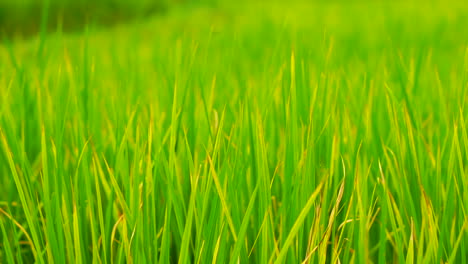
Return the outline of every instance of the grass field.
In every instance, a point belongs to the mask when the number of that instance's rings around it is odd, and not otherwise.
[[[87,26],[82,31],[42,34],[23,40],[3,40],[0,46],[0,263],[428,263],[468,263],[468,7],[461,2],[352,2],[314,3],[212,1],[208,3],[175,4],[163,14],[110,28]]]

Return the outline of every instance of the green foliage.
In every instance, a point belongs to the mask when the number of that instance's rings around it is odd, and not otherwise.
[[[84,31],[71,34],[44,32],[28,40],[4,41],[0,48],[0,262],[4,263],[160,263],[370,263],[468,263],[468,92],[468,8],[458,3],[321,3],[241,3],[217,1],[215,5],[194,4],[175,6],[166,14],[106,30],[89,24]]]
[[[166,9],[173,0],[101,0],[97,1],[91,0],[4,0],[0,2],[0,38],[16,39],[21,38],[27,38],[42,32],[64,31],[68,32],[83,31],[87,26],[96,25],[101,27],[144,19],[152,15],[164,13]]]

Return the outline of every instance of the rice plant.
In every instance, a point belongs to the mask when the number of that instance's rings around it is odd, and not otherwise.
[[[460,2],[359,2],[307,3],[299,1],[235,2],[227,1],[170,4],[166,13],[108,28],[87,23],[81,32],[45,31],[26,39],[3,38],[0,49],[0,262],[7,263],[468,263],[468,39],[468,7]]]

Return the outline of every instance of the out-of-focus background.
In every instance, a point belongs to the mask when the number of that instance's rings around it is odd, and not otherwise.
[[[16,0],[0,0],[0,37],[23,38],[32,36],[42,31],[74,31],[83,30],[86,25],[107,26],[133,21],[157,14],[162,14],[171,6],[177,5],[183,3],[188,4],[188,0],[134,0],[130,1],[124,0]]]

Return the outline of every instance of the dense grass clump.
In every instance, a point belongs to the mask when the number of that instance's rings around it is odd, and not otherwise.
[[[43,34],[29,40],[1,43],[0,54],[0,262],[5,263],[128,263],[371,263],[468,263],[468,32],[467,7],[456,3],[361,3],[307,4],[299,3],[235,4],[227,2],[209,6],[195,5],[173,7],[168,13],[140,22],[109,29],[87,27],[84,32]]]

